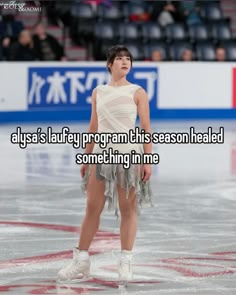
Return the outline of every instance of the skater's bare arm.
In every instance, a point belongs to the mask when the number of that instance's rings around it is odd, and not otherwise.
[[[92,94],[92,97],[91,102],[92,100],[91,107],[92,105],[91,117],[88,130],[88,133],[96,133],[98,128],[97,118],[96,105],[96,89],[95,89]],[[92,153],[94,145],[94,142],[90,143],[87,143],[85,149],[85,153],[90,154],[88,153]],[[80,172],[82,179],[85,175],[86,167],[87,165],[83,163],[80,169]]]
[[[150,117],[149,102],[148,97],[144,89],[140,88],[136,92],[134,97],[137,104],[138,113],[140,120],[140,125],[141,129],[144,129],[146,133],[151,133],[150,121]],[[142,170],[142,178],[143,182],[145,182],[149,180],[151,176],[151,165],[147,164],[144,164]],[[152,153],[152,142],[148,143],[144,143],[143,145],[144,149],[144,153]]]
[[[98,128],[97,116],[96,105],[96,93],[97,93],[96,89],[94,89],[92,95],[92,100],[91,98],[92,103],[91,104],[92,108],[90,121],[88,131],[88,133],[96,133]],[[88,154],[92,152],[94,146],[94,142],[90,143],[89,143],[86,145],[85,152],[86,153]]]
[[[146,133],[151,133],[150,120],[149,102],[148,97],[144,89],[141,88],[137,90],[135,94],[135,100],[137,104],[137,108],[140,121],[140,125],[141,129],[144,129]],[[146,144],[144,144],[144,152],[147,153],[151,153],[152,151],[152,144],[150,143]]]

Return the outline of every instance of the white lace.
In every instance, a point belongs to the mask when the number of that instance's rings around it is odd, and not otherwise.
[[[63,273],[66,274],[67,277],[70,277],[74,275],[78,272],[80,264],[78,264],[75,260],[73,261],[68,265],[65,267]]]

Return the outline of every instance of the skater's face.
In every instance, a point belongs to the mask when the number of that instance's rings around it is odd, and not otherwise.
[[[113,63],[109,65],[109,69],[110,69],[112,75],[126,76],[129,72],[131,68],[131,60],[130,56],[128,56],[124,54],[118,54],[114,59]]]
[[[133,60],[132,55],[128,48],[122,45],[115,45],[108,49],[107,56],[107,67],[109,72],[113,75],[127,75],[130,70],[132,66],[132,62]]]

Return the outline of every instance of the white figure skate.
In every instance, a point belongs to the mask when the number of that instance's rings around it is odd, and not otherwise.
[[[58,281],[59,283],[64,282],[83,281],[83,280],[88,278],[89,277],[90,269],[90,262],[89,255],[87,251],[79,251],[76,247],[73,252],[73,260],[66,266],[59,271],[57,275]]]
[[[119,265],[118,269],[119,279],[120,284],[124,286],[127,286],[128,282],[132,280],[133,279],[132,262],[132,253],[131,251],[123,250],[121,254],[120,262]]]

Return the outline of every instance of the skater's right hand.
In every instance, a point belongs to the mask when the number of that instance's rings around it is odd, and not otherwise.
[[[86,170],[87,166],[86,164],[82,164],[80,171],[80,172],[82,179],[85,175]]]

